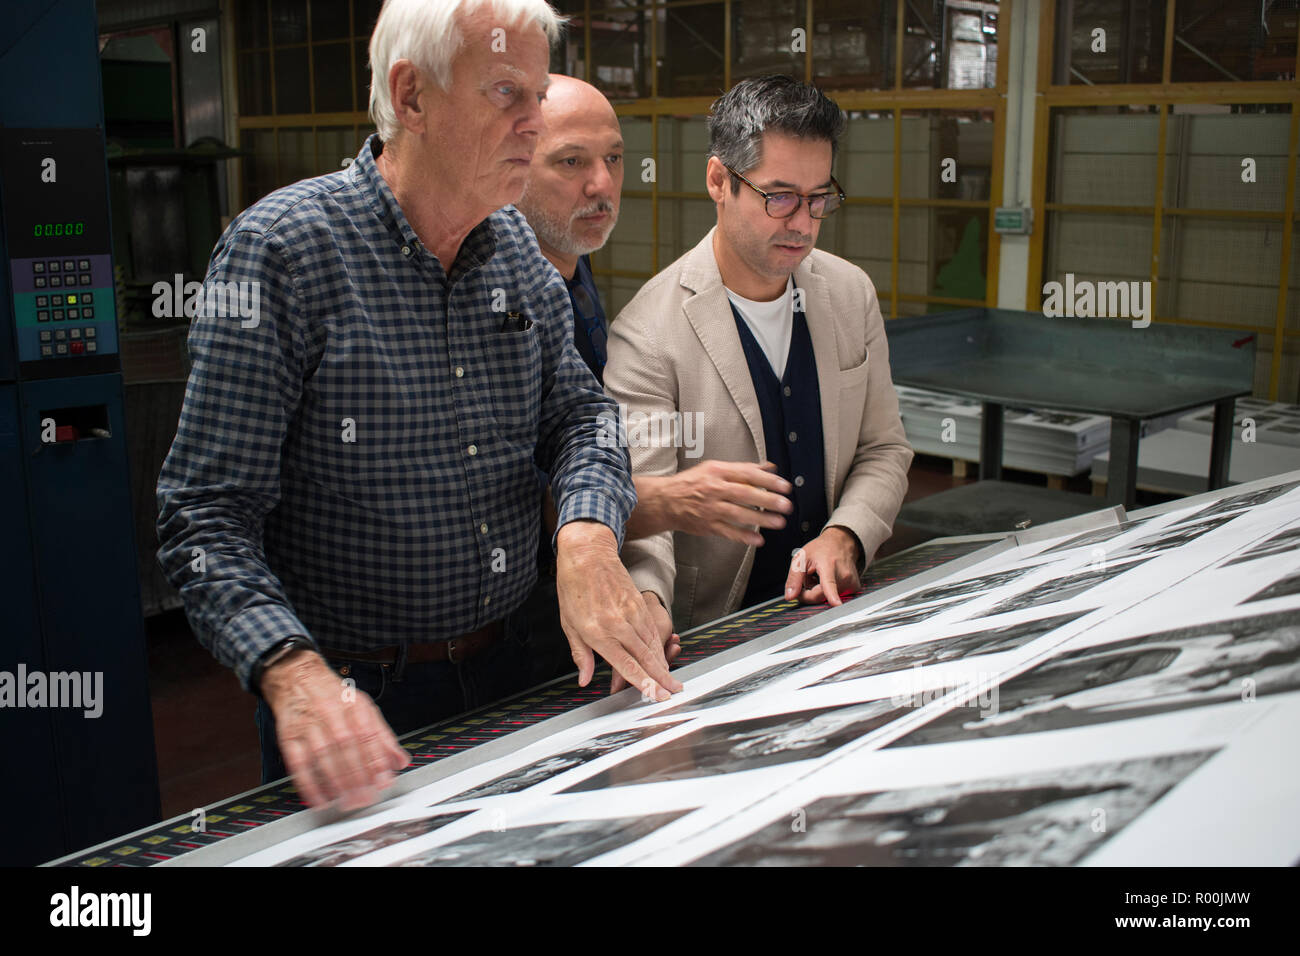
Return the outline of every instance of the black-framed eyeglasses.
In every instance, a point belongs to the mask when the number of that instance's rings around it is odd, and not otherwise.
[[[764,198],[767,216],[778,219],[787,219],[794,215],[805,200],[808,204],[810,216],[815,219],[826,219],[843,205],[846,197],[840,185],[832,175],[831,181],[834,191],[806,195],[786,191],[769,193],[761,189],[735,170],[724,164],[724,168]]]

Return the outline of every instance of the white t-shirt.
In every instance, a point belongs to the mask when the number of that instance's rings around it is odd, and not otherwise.
[[[728,289],[727,294],[765,354],[778,379],[783,378],[791,343],[793,323],[793,278],[787,280],[785,292],[776,299],[769,301],[754,301],[740,296]]]

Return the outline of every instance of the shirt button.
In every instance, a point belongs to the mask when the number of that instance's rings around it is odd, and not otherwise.
[[[791,396],[793,390],[788,386],[784,386],[783,391],[784,395],[787,397]]]
[[[489,605],[491,601],[491,598],[492,597],[488,596],[484,598],[484,602],[483,602],[485,606]]]
[[[454,368],[454,373],[457,378],[462,378],[464,374],[463,367],[458,366]]]
[[[805,521],[801,523],[801,530],[805,532],[809,531],[810,526],[809,522]]]
[[[803,476],[796,476],[794,480],[794,485],[797,487],[802,487],[805,482]]]
[[[482,534],[487,534],[488,530],[488,525],[485,523],[481,523],[479,529]]]
[[[470,444],[467,449],[467,453],[471,456],[475,456],[478,450],[476,444]]]
[[[789,442],[793,443],[797,441],[797,432],[791,431],[788,436]]]
[[[404,245],[402,248],[402,255],[409,257],[412,252],[410,245]]]

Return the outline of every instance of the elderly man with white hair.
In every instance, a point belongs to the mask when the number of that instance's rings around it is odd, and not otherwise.
[[[540,132],[549,54],[561,22],[544,0],[387,0],[371,38],[371,113],[377,128],[348,169],[277,190],[236,217],[213,251],[207,281],[258,283],[260,311],[254,318],[199,315],[190,331],[192,370],[178,432],[158,482],[160,561],[182,596],[196,635],[258,697],[264,780],[290,773],[307,803],[356,807],[373,801],[409,759],[393,736],[520,690],[531,677],[529,621],[518,610],[536,579],[540,505],[547,474],[558,508],[557,585],[562,619],[582,685],[591,680],[596,652],[642,692],[661,700],[682,687],[669,673],[663,646],[669,639],[618,560],[624,525],[636,502],[627,452],[598,438],[614,408],[574,348],[569,294],[513,203],[523,190]]]

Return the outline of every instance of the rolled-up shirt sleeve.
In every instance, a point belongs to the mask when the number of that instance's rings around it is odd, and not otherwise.
[[[301,395],[307,352],[300,299],[286,251],[275,237],[237,226],[228,231],[214,251],[205,283],[244,283],[242,303],[258,307],[249,317],[229,307],[206,310],[193,318],[188,340],[192,366],[178,430],[157,482],[159,561],[171,584],[180,592],[196,636],[222,663],[234,669],[245,690],[258,657],[287,636],[310,636],[268,563],[262,542],[265,518],[280,500],[281,449]]]

